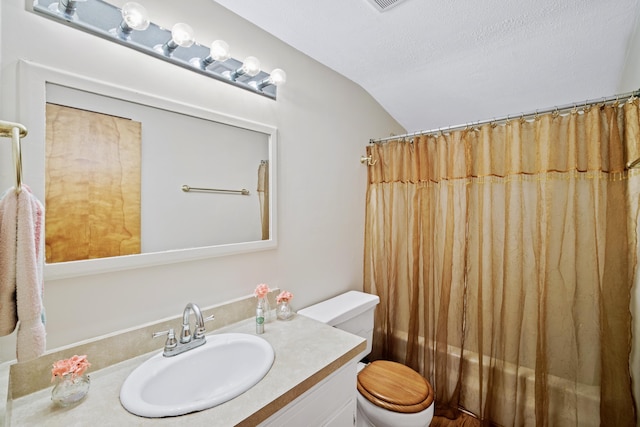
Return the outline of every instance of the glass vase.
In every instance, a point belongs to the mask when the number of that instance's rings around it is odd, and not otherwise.
[[[281,320],[289,320],[293,317],[294,313],[290,305],[288,300],[283,300],[277,304],[276,313],[278,319]]]
[[[267,323],[273,320],[274,314],[270,306],[269,300],[267,296],[263,298],[259,298],[258,305],[261,305],[264,312],[264,322]]]
[[[86,396],[90,387],[90,379],[86,374],[78,376],[74,376],[70,374],[64,374],[61,378],[57,378],[57,381],[52,390],[51,398],[54,403],[60,406],[69,406],[77,403],[83,400]]]

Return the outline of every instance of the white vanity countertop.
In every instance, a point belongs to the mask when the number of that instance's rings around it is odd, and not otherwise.
[[[51,387],[14,400],[8,426],[14,427],[31,426],[145,426],[150,425],[183,426],[255,426],[355,357],[366,345],[362,338],[328,326],[297,314],[291,321],[276,320],[265,324],[265,333],[260,336],[270,342],[275,351],[275,361],[270,371],[258,384],[241,395],[227,402],[207,410],[177,417],[163,418],[142,418],[129,413],[120,404],[119,393],[122,383],[132,370],[157,352],[142,355],[94,372],[88,371],[91,381],[91,388],[86,399],[78,405],[70,408],[55,407],[50,401]],[[235,332],[255,334],[255,319],[249,319],[218,330],[213,333]]]

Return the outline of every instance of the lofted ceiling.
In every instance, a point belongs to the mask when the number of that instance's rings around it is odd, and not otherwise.
[[[401,0],[382,12],[372,5],[373,0],[215,0],[220,4],[290,45],[360,85],[409,132],[461,124],[533,111],[616,94],[619,88],[638,14],[640,0]]]

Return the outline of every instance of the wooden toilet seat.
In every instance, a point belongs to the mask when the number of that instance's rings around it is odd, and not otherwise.
[[[390,361],[379,360],[370,363],[359,372],[357,387],[360,393],[372,403],[380,407],[394,412],[405,413],[415,413],[420,412],[427,408],[433,403],[434,395],[433,389],[427,380],[414,370],[402,364]]]

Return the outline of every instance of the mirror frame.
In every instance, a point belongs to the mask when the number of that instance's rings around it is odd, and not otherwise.
[[[270,238],[266,240],[172,250],[167,251],[94,259],[45,264],[44,269],[44,280],[51,280],[104,273],[160,265],[274,249],[277,247],[277,187],[276,183],[277,159],[277,127],[242,119],[181,102],[157,96],[45,66],[25,60],[19,60],[17,68],[17,101],[18,120],[28,128],[28,134],[22,143],[23,163],[23,175],[37,197],[44,201],[45,159],[45,126],[46,84],[50,83],[153,107],[263,133],[268,136],[269,183],[270,199]]]

